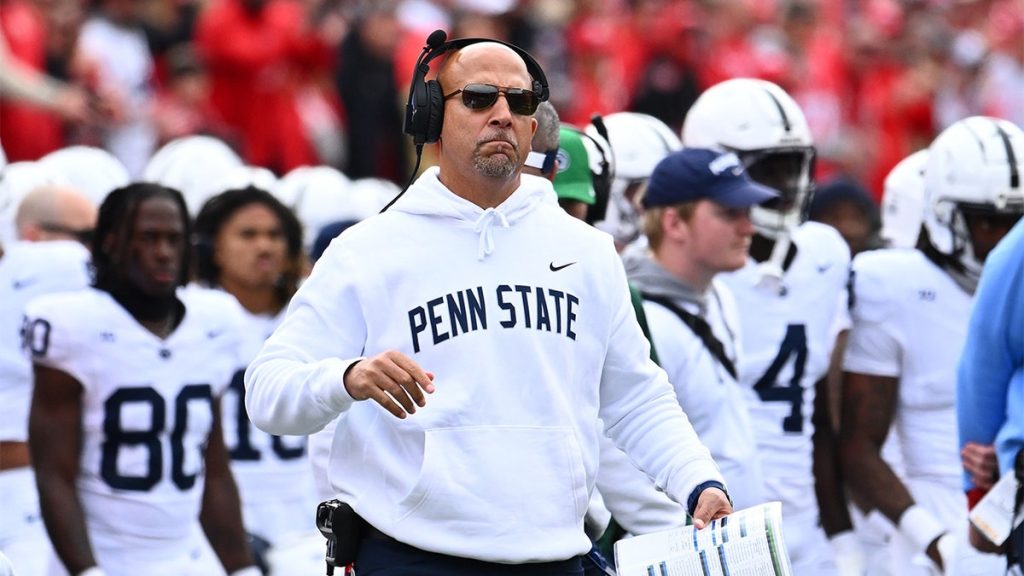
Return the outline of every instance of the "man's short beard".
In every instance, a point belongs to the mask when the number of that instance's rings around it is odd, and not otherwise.
[[[516,168],[516,163],[507,155],[498,153],[487,156],[477,153],[473,159],[475,169],[484,176],[494,178],[506,178],[512,175]]]

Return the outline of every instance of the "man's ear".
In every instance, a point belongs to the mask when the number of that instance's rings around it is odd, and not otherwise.
[[[18,230],[18,238],[21,240],[33,242],[40,240],[43,231],[36,223],[28,223]]]
[[[676,208],[672,206],[664,207],[661,217],[661,223],[664,237],[677,241],[687,241],[690,233],[690,226],[689,222],[682,218]]]

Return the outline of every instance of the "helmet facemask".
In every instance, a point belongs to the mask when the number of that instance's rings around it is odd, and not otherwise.
[[[1024,213],[1024,205],[1009,205],[1001,209],[988,205],[964,203],[958,203],[954,212],[954,220],[952,228],[954,239],[954,254],[970,275],[979,277],[986,258],[998,242],[1021,218]]]
[[[954,277],[968,292],[973,293],[980,278],[985,259],[998,242],[1024,215],[1024,203],[1012,203],[999,208],[989,204],[947,201],[936,204],[934,215],[927,222],[929,244],[951,264]]]
[[[781,196],[764,204],[752,207],[751,212],[751,219],[758,233],[768,238],[777,239],[806,220],[813,193],[812,177],[815,160],[815,151],[813,147],[791,147],[748,151],[732,150],[739,156],[751,178],[755,181],[776,190]]]

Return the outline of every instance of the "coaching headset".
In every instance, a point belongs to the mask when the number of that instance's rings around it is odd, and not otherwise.
[[[436,30],[426,38],[426,44],[416,63],[410,87],[403,127],[404,133],[412,135],[416,150],[416,163],[409,181],[403,190],[382,209],[382,213],[392,206],[409,188],[419,169],[423,145],[436,142],[440,137],[443,122],[444,106],[443,90],[437,80],[424,80],[430,69],[429,63],[439,56],[475,43],[491,42],[503,45],[513,50],[522,58],[532,79],[531,89],[537,96],[539,101],[545,101],[550,97],[547,79],[541,67],[528,52],[514,45],[494,39],[480,38],[463,38],[446,42],[447,36],[443,30]]]
[[[515,51],[523,60],[532,79],[532,89],[541,102],[549,99],[549,91],[547,79],[541,67],[528,52],[514,45],[497,40],[482,38],[465,38],[446,41],[446,32],[437,29],[427,37],[425,46],[417,62],[411,83],[404,124],[404,132],[412,136],[416,146],[435,142],[439,139],[443,122],[444,106],[444,98],[442,88],[437,80],[424,80],[430,69],[430,62],[440,56],[454,50],[458,50],[475,43],[490,42],[501,44]]]

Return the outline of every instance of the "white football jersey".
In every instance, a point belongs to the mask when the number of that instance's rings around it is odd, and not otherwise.
[[[659,363],[668,375],[680,404],[701,440],[710,451],[724,477],[735,507],[741,509],[764,502],[762,470],[751,422],[743,392],[733,377],[708,349],[702,340],[670,310],[662,305],[648,300],[643,304]],[[740,354],[740,324],[735,301],[728,287],[716,278],[708,292],[705,321],[710,325],[715,336],[723,345],[726,355],[737,365]],[[693,314],[699,313],[695,304],[685,307]]]
[[[186,539],[198,521],[204,482],[204,451],[212,427],[214,399],[222,394],[237,367],[240,321],[234,299],[212,291],[189,290],[178,293],[186,309],[184,319],[170,336],[163,340],[144,328],[106,292],[92,288],[70,293],[49,295],[36,299],[26,308],[28,334],[25,341],[36,363],[64,371],[82,384],[82,444],[77,488],[90,531],[120,534],[132,541],[147,541],[157,546],[165,539]]]
[[[273,544],[289,532],[308,531],[313,527],[309,519],[315,507],[313,480],[308,458],[306,437],[270,435],[251,424],[244,402],[244,371],[283,317],[283,312],[274,316],[253,314],[241,308],[243,317],[243,337],[236,370],[222,401],[222,411],[225,442],[231,457],[231,466],[239,489],[246,529],[250,532],[258,534]],[[273,512],[266,509],[275,503],[279,507],[284,506],[290,513]]]
[[[761,277],[758,264],[751,258],[741,270],[719,276],[730,288],[737,302],[742,328],[742,358],[738,369],[740,382],[745,392],[765,476],[766,499],[782,501],[784,515],[818,516],[812,468],[812,420],[816,382],[826,375],[835,341],[837,302],[845,302],[850,260],[848,247],[834,228],[815,222],[806,222],[793,231],[792,241],[797,251],[778,288],[759,284]]]
[[[81,289],[89,285],[88,265],[90,254],[84,246],[74,241],[50,241],[46,242],[15,242],[4,247],[4,253],[0,261],[0,331],[0,441],[27,441],[28,414],[32,393],[32,373],[31,360],[22,352],[22,329],[24,306],[34,298],[42,294]]]
[[[900,442],[906,477],[930,479],[959,488],[961,476],[955,405],[957,365],[966,335],[972,297],[957,285],[954,280],[919,251],[890,249],[862,253],[854,261],[854,291],[853,323],[844,359],[844,371],[899,378],[898,404],[893,422]]]

